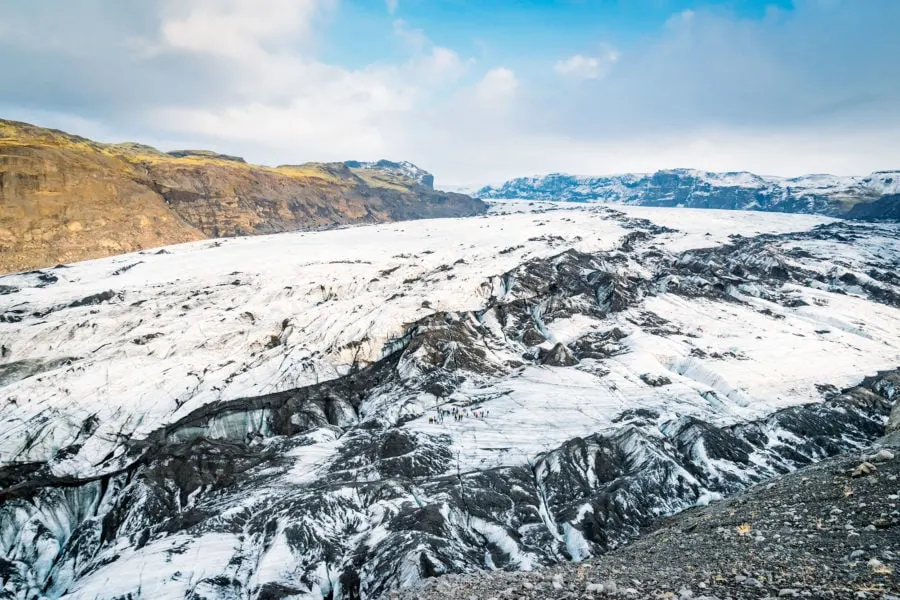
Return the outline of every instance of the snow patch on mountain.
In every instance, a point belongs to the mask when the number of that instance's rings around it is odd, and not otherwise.
[[[850,213],[855,204],[874,202],[884,196],[900,193],[900,171],[883,171],[864,176],[838,176],[818,174],[795,177],[762,176],[747,172],[710,172],[691,169],[673,169],[654,172],[604,176],[582,176],[557,173],[541,176],[517,178],[498,185],[485,186],[472,194],[483,199],[516,199],[591,202],[595,201],[635,205],[670,206],[820,213],[838,216]]]
[[[412,180],[429,189],[433,189],[434,183],[434,178],[432,174],[407,161],[402,161],[398,162],[386,160],[381,160],[374,162],[350,161],[344,161],[346,166],[353,169],[357,169],[374,170],[406,178]]]

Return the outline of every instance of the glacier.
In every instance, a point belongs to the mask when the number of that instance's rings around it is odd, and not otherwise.
[[[0,581],[12,598],[380,598],[426,577],[484,569],[529,569],[563,560],[578,560],[627,542],[646,522],[870,441],[880,434],[900,385],[900,225],[853,222],[813,215],[503,201],[483,217],[421,221],[193,243],[0,277]]]

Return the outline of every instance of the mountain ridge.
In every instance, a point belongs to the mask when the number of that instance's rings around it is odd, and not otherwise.
[[[0,120],[0,272],[24,270],[196,240],[433,217],[450,217],[482,214],[487,208],[481,201],[459,194],[436,191],[428,185],[433,176],[409,163],[382,162],[351,167],[344,163],[310,163],[272,167],[249,164],[242,158],[206,150],[177,150],[166,152],[138,143],[105,144],[60,131],[19,122]]]
[[[660,170],[652,173],[629,173],[605,176],[576,175],[561,173],[511,179],[501,184],[485,186],[473,192],[474,196],[484,199],[554,200],[576,202],[590,202],[597,201],[632,205],[753,210],[823,214],[828,216],[871,219],[896,218],[896,207],[900,202],[900,171],[876,171],[866,176],[837,176],[825,174],[813,174],[796,177],[765,176],[745,171],[717,172],[681,168]]]

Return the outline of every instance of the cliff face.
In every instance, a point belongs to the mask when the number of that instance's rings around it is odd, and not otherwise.
[[[203,151],[178,151],[167,154],[150,147],[134,144],[102,144],[68,134],[16,122],[0,121],[0,271],[5,272],[40,267],[212,237],[282,232],[291,230],[404,219],[463,216],[483,213],[486,205],[465,195],[437,192],[402,174],[361,168],[353,169],[343,164],[311,164],[273,168],[246,164],[242,159]]]
[[[103,256],[166,244],[202,239],[204,234],[183,220],[168,207],[162,197],[147,186],[128,163],[88,141],[18,124],[0,122],[0,271],[10,271]]]
[[[465,216],[483,212],[483,203],[465,196],[429,190],[409,180],[378,178],[357,172],[341,164],[321,164],[262,168],[236,163],[181,164],[177,161],[166,160],[158,163],[145,163],[143,167],[152,186],[184,221],[211,237],[272,233],[307,228],[318,228],[357,223],[370,223],[406,219]]]

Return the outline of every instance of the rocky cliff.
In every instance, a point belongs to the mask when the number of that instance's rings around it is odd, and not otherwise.
[[[435,191],[425,184],[431,176],[407,163],[408,169],[379,168],[377,163],[352,167],[342,163],[289,165],[273,168],[249,164],[237,157],[194,149],[165,153],[140,144],[103,144],[62,132],[11,121],[0,121],[0,272],[22,270],[206,238],[267,233],[418,218],[462,216],[483,213],[485,204],[463,195]]]

